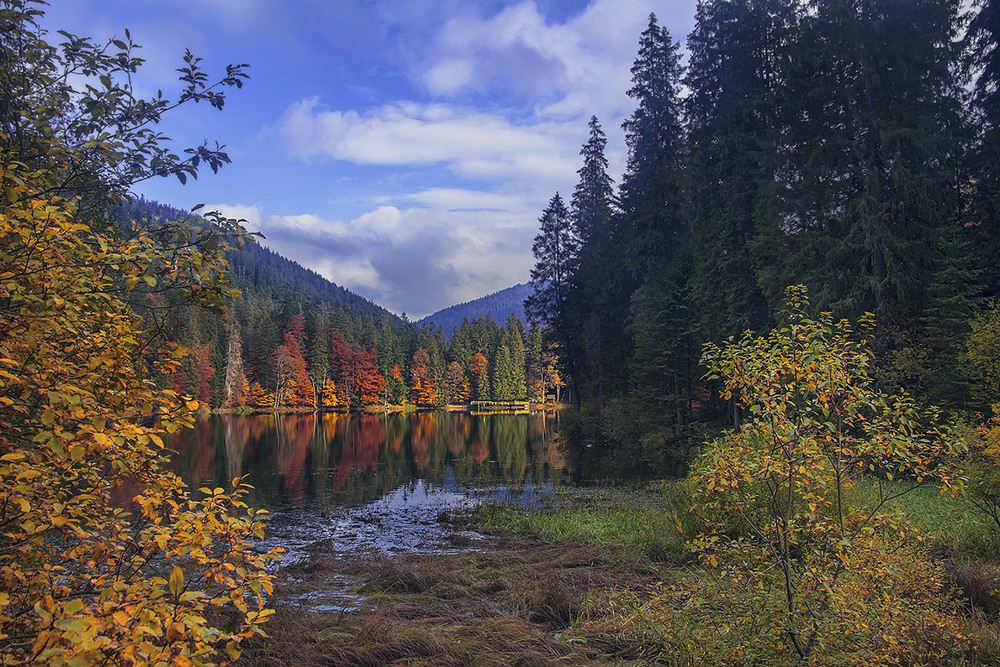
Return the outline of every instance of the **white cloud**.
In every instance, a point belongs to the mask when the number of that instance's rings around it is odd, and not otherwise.
[[[474,63],[468,59],[463,58],[443,61],[432,66],[424,76],[425,82],[433,93],[440,95],[448,95],[465,87],[471,83],[474,70]]]
[[[578,165],[578,151],[585,135],[585,121],[518,123],[496,114],[445,104],[424,105],[408,102],[384,106],[363,113],[322,109],[315,97],[290,105],[280,121],[278,130],[292,156],[306,161],[332,159],[370,165],[403,166],[443,166],[458,176],[531,192],[538,199],[555,189],[572,187]]]
[[[203,210],[206,212],[216,211],[225,217],[239,220],[242,219],[247,221],[247,226],[254,228],[260,225],[261,215],[260,207],[256,205],[230,204],[218,203],[205,206]]]
[[[515,196],[483,191],[454,188],[429,188],[407,195],[406,199],[416,203],[449,211],[508,210],[515,209],[524,204],[523,199]]]
[[[529,1],[510,6],[490,17],[459,16],[447,21],[428,50],[418,77],[432,94],[456,97],[465,92],[486,92],[498,85],[534,104],[541,115],[588,116],[594,114],[603,119],[617,121],[632,111],[633,103],[625,94],[630,85],[630,67],[636,55],[639,35],[646,26],[650,12],[658,11],[658,22],[669,27],[675,40],[683,40],[690,28],[696,0],[684,0],[664,6],[651,0],[594,0],[579,14],[562,23],[548,23],[535,3]],[[444,76],[451,71],[460,71],[462,76]]]
[[[208,207],[226,215],[243,217],[265,234],[265,246],[398,313],[406,311],[415,318],[526,280],[532,263],[530,247],[536,221],[531,215],[506,211],[478,211],[473,217],[460,210],[450,210],[436,206],[403,208],[381,206],[347,222],[325,220],[312,214],[279,216],[264,214],[255,206],[240,204],[216,204]],[[443,202],[479,198],[479,194],[441,191],[430,193],[429,199],[441,197]]]

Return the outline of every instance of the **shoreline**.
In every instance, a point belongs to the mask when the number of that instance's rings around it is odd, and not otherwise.
[[[531,402],[527,411],[511,411],[499,410],[482,412],[472,410],[471,404],[449,404],[442,406],[421,406],[389,404],[354,410],[329,409],[305,407],[260,408],[248,409],[242,406],[235,408],[201,408],[197,412],[218,415],[227,415],[246,416],[276,414],[353,414],[368,415],[429,412],[458,412],[476,415],[495,414],[526,414],[539,411],[550,412],[557,412],[572,406],[564,403],[537,403]]]

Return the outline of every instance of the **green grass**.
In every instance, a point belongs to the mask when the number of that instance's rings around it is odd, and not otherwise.
[[[894,509],[900,512],[907,523],[948,553],[951,558],[970,559],[986,558],[996,560],[998,552],[998,536],[990,519],[974,508],[965,498],[943,494],[932,485],[917,486],[910,483],[882,483],[881,487],[885,495],[903,494],[886,504],[886,509]],[[876,480],[865,479],[857,482],[850,495],[853,502],[872,507],[879,501],[880,485]]]
[[[483,505],[473,511],[471,520],[479,529],[538,539],[545,542],[578,542],[601,546],[619,546],[630,552],[655,561],[679,563],[686,562],[689,557],[685,547],[685,535],[679,530],[678,518],[683,518],[691,503],[678,484],[669,483],[636,489],[607,488],[585,489],[564,489],[547,507],[531,508],[502,504]]]

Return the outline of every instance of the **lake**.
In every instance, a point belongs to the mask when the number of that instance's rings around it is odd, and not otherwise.
[[[270,543],[284,545],[291,559],[319,541],[335,552],[451,551],[458,544],[474,544],[479,536],[450,534],[438,519],[442,512],[489,499],[532,505],[565,480],[565,462],[557,427],[558,417],[541,412],[524,415],[473,416],[454,412],[422,412],[406,414],[366,415],[333,414],[211,415],[175,438],[173,468],[194,490],[204,485],[230,487],[231,480],[244,474],[254,487],[249,503],[272,512]]]

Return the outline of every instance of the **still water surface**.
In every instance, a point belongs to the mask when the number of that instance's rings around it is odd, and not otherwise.
[[[174,468],[192,488],[208,485],[228,487],[233,478],[245,475],[254,488],[248,502],[272,513],[270,542],[288,548],[290,559],[319,543],[336,552],[451,551],[458,543],[474,543],[478,536],[451,533],[437,520],[441,512],[488,499],[532,504],[563,481],[565,464],[554,416],[548,414],[471,416],[464,413],[428,412],[424,413],[377,415],[305,414],[207,417],[175,440]]]

